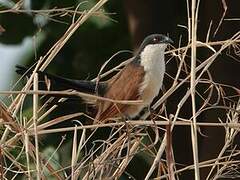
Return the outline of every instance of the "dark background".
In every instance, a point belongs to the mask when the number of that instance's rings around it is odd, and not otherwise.
[[[187,30],[178,26],[178,24],[187,26],[187,8],[185,0],[170,0],[166,1],[152,0],[123,0],[121,1],[109,1],[104,7],[104,12],[113,14],[108,14],[104,17],[94,17],[89,20],[83,25],[78,30],[61,50],[48,67],[46,71],[70,78],[81,79],[92,79],[96,76],[102,64],[115,53],[120,50],[127,49],[136,49],[147,34],[160,33],[168,35],[175,41],[175,47],[178,47],[180,36],[182,39],[181,47],[187,44]],[[44,55],[63,34],[69,26],[72,20],[70,16],[66,16],[62,17],[56,16],[49,18],[47,23],[43,25],[34,22],[38,13],[16,13],[11,12],[0,14],[0,24],[6,31],[0,35],[0,42],[6,44],[18,44],[22,42],[25,37],[44,34],[44,39],[37,49],[37,56],[33,53],[23,60],[19,60],[19,64],[32,65],[39,57]],[[198,28],[198,40],[205,41],[210,23],[212,20],[212,29],[210,32],[210,41],[217,41],[227,39],[240,30],[240,21],[224,21],[215,36],[214,33],[220,21],[224,11],[222,1],[218,0],[202,0],[200,6]],[[218,58],[211,68],[211,72],[214,80],[225,84],[232,85],[239,88],[240,83],[239,78],[240,76],[239,63],[224,54]],[[199,150],[200,160],[207,160],[216,157],[223,144],[224,136],[224,129],[218,128],[206,128],[201,130],[208,138],[201,136],[199,138]],[[176,162],[184,165],[188,165],[192,164],[192,154],[190,129],[183,127],[174,129],[173,134],[174,138],[173,145],[174,153]],[[43,0],[39,1],[31,1],[31,9],[35,10],[42,9],[47,9],[69,7],[76,7],[80,1],[78,0]],[[141,179],[148,170],[149,166],[144,160],[144,158],[139,158],[141,163],[133,163],[139,160],[136,158],[130,166],[129,169],[133,174],[137,174],[136,178]],[[170,97],[167,104],[168,112],[173,113],[176,109],[176,104],[183,96],[190,84],[188,84]],[[239,0],[227,1],[227,10],[225,18],[240,18],[240,13],[239,9],[240,5]],[[197,121],[219,122],[216,117],[224,116],[224,112],[214,111],[202,115]],[[85,107],[80,105],[75,108],[61,108],[52,116],[57,116],[62,113],[66,114],[70,113],[69,109],[77,111]],[[191,117],[191,104],[187,103],[183,108],[180,116],[186,118]],[[57,145],[62,137],[56,136],[52,136],[47,138],[51,143],[47,144],[42,140],[44,146],[48,146]],[[124,54],[113,60],[112,66],[117,65],[132,54]],[[167,73],[172,74],[176,73],[176,64],[172,63],[167,66]],[[199,51],[198,57],[199,59],[208,57],[208,51]],[[83,4],[80,9],[88,8],[96,2],[93,0],[88,3]],[[166,90],[171,84],[171,80],[166,78],[164,83]],[[183,173],[180,179],[192,179],[191,175]],[[201,174],[203,180],[208,170],[204,168]],[[64,156],[61,161],[65,161]],[[3,10],[7,7],[1,7]]]

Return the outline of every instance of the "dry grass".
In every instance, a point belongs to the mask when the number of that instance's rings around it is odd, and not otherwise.
[[[194,169],[195,175],[195,179],[200,179],[199,169],[205,167],[212,167],[207,179],[231,175],[233,178],[240,174],[236,172],[236,167],[239,166],[239,161],[233,159],[239,154],[239,150],[234,146],[233,142],[240,129],[239,121],[240,103],[239,95],[240,91],[239,89],[214,82],[208,69],[224,51],[230,48],[234,50],[238,53],[240,38],[240,32],[234,34],[231,38],[224,41],[212,42],[199,42],[197,36],[198,2],[194,0],[188,10],[189,17],[188,28],[189,45],[169,50],[166,54],[171,54],[179,63],[177,72],[173,80],[172,86],[153,104],[152,108],[155,109],[162,106],[173,93],[185,84],[189,84],[189,89],[179,102],[176,102],[177,110],[172,115],[162,115],[163,113],[155,114],[153,118],[147,119],[149,112],[146,112],[139,121],[129,121],[104,124],[90,125],[83,125],[65,128],[51,128],[51,126],[76,117],[83,116],[92,119],[83,112],[62,116],[47,122],[42,122],[47,115],[57,108],[57,104],[46,110],[45,105],[39,106],[39,97],[44,94],[58,94],[77,95],[83,97],[100,98],[83,93],[64,91],[58,92],[38,90],[38,80],[36,71],[45,69],[77,29],[94,14],[96,15],[101,7],[108,0],[101,0],[89,11],[81,12],[81,16],[75,21],[75,16],[78,12],[67,9],[53,10],[50,12],[64,13],[73,13],[73,20],[67,31],[49,51],[46,55],[40,58],[37,62],[32,76],[30,77],[22,91],[1,91],[0,94],[16,95],[9,107],[0,106],[0,121],[2,130],[0,144],[0,179],[4,179],[9,173],[13,174],[13,178],[20,174],[27,178],[32,179],[32,178],[43,179],[48,177],[46,171],[57,179],[97,179],[111,177],[118,179],[123,173],[128,174],[125,170],[128,165],[135,156],[142,152],[146,152],[153,160],[146,176],[145,179],[150,179],[154,171],[158,170],[158,175],[155,179],[163,179],[167,178],[174,179],[182,172]],[[72,131],[74,135],[72,140],[71,163],[69,167],[61,167],[58,162],[52,163],[52,159],[54,155],[61,147],[65,137],[54,151],[50,157],[46,158],[39,149],[39,136],[54,133],[65,132]],[[199,163],[197,139],[198,129],[204,126],[225,127],[225,143],[221,151],[215,158]],[[171,132],[175,126],[190,126],[191,130],[192,148],[194,163],[181,169],[176,169],[171,143]],[[207,122],[203,123],[197,122],[197,116],[210,109],[224,109],[227,115],[225,119],[220,119],[218,123]],[[86,151],[86,145],[97,129],[104,127],[111,127],[112,131],[107,139],[93,142],[99,146],[93,146],[91,150]],[[28,119],[22,116],[22,106],[26,95],[33,95],[33,117]],[[188,119],[181,118],[179,114],[183,106],[190,97],[192,101],[192,117]],[[205,59],[201,59],[201,63],[198,65],[196,56],[198,47],[209,49],[210,55]],[[239,99],[238,101],[232,101],[230,97],[225,97],[224,91],[232,88],[235,92],[235,98]],[[151,127],[156,133],[155,140],[151,140],[146,127]],[[196,86],[202,84],[207,85],[206,91],[202,94],[196,90]],[[120,65],[99,76],[100,78],[105,76],[127,63],[125,62]],[[196,106],[196,95],[201,96],[203,100],[198,109]],[[211,104],[210,100],[213,95],[213,91],[217,91],[217,101]],[[189,48],[191,52],[191,68],[187,67],[188,54]],[[166,152],[167,161],[166,162],[166,170],[162,167],[165,161],[162,161],[164,152]],[[163,129],[159,126],[167,128],[161,140],[158,134]],[[227,104],[224,106],[219,104],[219,99],[224,100]],[[12,12],[21,11],[17,7],[8,11]],[[180,74],[182,71],[186,74],[185,78],[181,79]],[[136,102],[116,101],[119,103],[142,103]],[[66,176],[66,170],[71,170],[71,176]],[[12,153],[17,147],[19,155]],[[86,133],[87,129],[92,129],[91,134]],[[144,143],[143,139],[148,139],[150,143]],[[102,97],[101,99],[108,101],[114,101]],[[81,132],[81,137],[78,137],[78,131]],[[33,84],[33,91],[29,89]],[[58,101],[65,101],[65,99],[61,99]],[[216,45],[221,47],[216,49]],[[157,142],[160,146],[155,146]],[[5,162],[10,160],[10,164]]]

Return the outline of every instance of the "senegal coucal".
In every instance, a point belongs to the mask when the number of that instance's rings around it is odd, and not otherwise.
[[[107,98],[115,100],[140,100],[143,102],[140,104],[135,105],[116,103],[104,100],[96,100],[95,104],[97,111],[95,118],[95,123],[104,123],[110,118],[120,117],[124,116],[126,117],[133,118],[138,115],[143,108],[150,105],[153,100],[158,94],[161,88],[163,83],[163,79],[165,71],[165,66],[164,53],[166,48],[169,43],[172,43],[172,40],[168,37],[164,35],[158,34],[153,34],[146,37],[139,48],[136,54],[132,59],[132,61],[128,64],[121,70],[109,80],[97,83],[92,81],[83,80],[79,80],[69,79],[54,75],[43,72],[38,72],[40,76],[47,78],[50,82],[53,81],[66,89],[71,89],[92,94],[95,94],[97,89],[98,95]],[[22,74],[27,71],[24,67],[17,66],[17,73]]]

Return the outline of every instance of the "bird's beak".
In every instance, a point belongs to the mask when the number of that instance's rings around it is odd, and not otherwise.
[[[172,39],[166,36],[165,35],[164,43],[171,44],[173,44],[174,43]]]
[[[166,42],[170,44],[173,44],[174,43],[172,39],[166,36]]]

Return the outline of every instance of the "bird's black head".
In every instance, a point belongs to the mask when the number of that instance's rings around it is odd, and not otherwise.
[[[144,39],[144,40],[141,46],[145,47],[146,45],[153,44],[169,44],[174,42],[168,37],[164,35],[160,34],[152,34],[148,36]]]
[[[140,54],[144,49],[145,47],[149,45],[162,44],[169,44],[174,42],[171,40],[172,39],[164,35],[160,34],[152,34],[148,36],[147,36],[142,43],[137,53],[137,55],[141,55]]]

